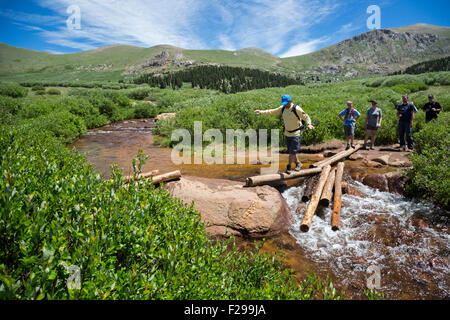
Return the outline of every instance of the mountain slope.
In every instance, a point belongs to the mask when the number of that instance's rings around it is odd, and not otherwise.
[[[377,74],[384,75],[423,61],[442,57],[450,55],[450,28],[430,26],[421,24],[397,29],[383,29],[370,31],[328,47],[306,55],[283,59],[282,65],[288,69],[298,69],[315,73],[326,73],[339,75],[360,76]]]
[[[214,64],[254,68],[296,75],[300,73],[335,77],[357,77],[387,74],[420,62],[450,55],[450,28],[421,24],[393,29],[384,29],[369,31],[312,53],[300,56],[287,58],[279,58],[259,48],[246,48],[234,51],[218,50],[189,50],[168,45],[160,45],[148,48],[120,45],[107,46],[93,50],[71,54],[57,55],[14,47],[0,43],[0,78],[19,81],[43,79],[50,80],[116,80],[144,72],[163,72],[182,69],[191,65]]]

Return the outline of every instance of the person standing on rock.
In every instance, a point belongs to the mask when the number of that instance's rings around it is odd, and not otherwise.
[[[356,121],[360,118],[360,114],[357,110],[353,108],[353,102],[351,101],[347,101],[347,108],[342,111],[338,114],[339,118],[344,122],[344,130],[347,141],[347,145],[346,149],[347,151],[350,147],[350,140],[351,142],[351,147],[355,149],[354,140],[354,133],[355,125]]]
[[[372,104],[371,108],[368,109],[366,116],[366,120],[365,124],[366,134],[364,139],[364,143],[362,149],[367,150],[367,142],[370,135],[371,138],[371,145],[370,149],[373,150],[374,148],[375,140],[378,128],[381,126],[382,118],[382,110],[378,106],[377,100],[369,100]]]
[[[424,105],[423,110],[425,111],[426,115],[426,123],[427,123],[438,118],[438,114],[443,110],[442,106],[438,102],[434,100],[434,96],[431,94],[427,97],[429,98],[429,102]]]
[[[289,161],[287,166],[286,173],[290,174],[291,172],[292,164],[296,164],[294,171],[300,171],[302,165],[297,156],[300,150],[301,140],[304,127],[308,130],[314,129],[314,126],[312,126],[310,117],[306,114],[300,106],[293,104],[292,99],[289,95],[283,95],[282,97],[281,106],[277,108],[268,110],[253,110],[256,114],[280,116],[282,117],[284,124],[284,132],[286,139],[286,143],[289,154]]]
[[[400,148],[404,151],[406,151],[406,144],[408,145],[408,149],[412,150],[413,148],[412,130],[414,118],[417,111],[417,109],[412,102],[409,102],[408,94],[404,94],[402,97],[402,104],[397,106],[397,117],[399,118],[398,129],[399,136],[400,142]]]

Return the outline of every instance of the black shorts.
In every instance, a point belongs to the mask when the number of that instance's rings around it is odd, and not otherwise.
[[[300,149],[301,141],[301,136],[297,136],[291,137],[286,136],[286,144],[289,154],[295,154],[299,153]]]
[[[371,126],[367,125],[367,130],[377,131],[378,127],[374,126]]]

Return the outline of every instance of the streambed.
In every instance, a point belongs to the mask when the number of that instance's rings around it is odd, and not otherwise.
[[[262,249],[268,251],[280,250],[285,257],[286,264],[295,271],[298,281],[310,270],[324,277],[330,275],[336,287],[345,292],[347,298],[361,298],[362,289],[366,286],[367,280],[373,273],[368,271],[378,268],[380,272],[380,289],[389,299],[435,299],[450,298],[450,237],[448,229],[450,222],[449,214],[429,204],[421,204],[390,193],[378,191],[353,180],[350,185],[359,191],[357,195],[345,194],[342,199],[341,230],[336,232],[330,230],[331,208],[320,209],[313,219],[310,231],[306,234],[299,231],[302,215],[297,213],[297,207],[306,205],[299,203],[305,185],[292,186],[282,193],[292,211],[293,223],[288,234],[283,234],[268,240]],[[154,127],[153,120],[128,120],[92,130],[67,147],[76,149],[83,154],[96,170],[105,177],[109,176],[111,163],[116,162],[126,175],[133,173],[131,163],[140,148],[151,157],[144,166],[143,172],[158,169],[163,173],[179,169],[184,175],[244,181],[246,177],[259,174],[261,166],[247,163],[240,165],[174,165],[171,160],[171,148],[159,148],[154,142],[151,132]],[[319,158],[315,155],[302,155],[301,160],[306,166]],[[280,154],[280,168],[284,168],[287,162],[287,155]],[[243,247],[252,246],[248,240],[240,239],[238,244]],[[346,161],[346,168],[361,164],[354,161]]]

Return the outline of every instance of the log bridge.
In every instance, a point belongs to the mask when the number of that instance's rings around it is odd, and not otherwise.
[[[344,164],[343,160],[360,149],[362,145],[358,145],[353,148],[340,152],[331,157],[312,164],[309,169],[302,170],[288,174],[284,173],[263,175],[246,178],[246,186],[251,187],[289,180],[301,177],[309,177],[306,184],[301,201],[305,202],[309,202],[305,212],[303,220],[300,227],[300,231],[308,232],[310,228],[312,220],[318,206],[328,207],[333,200],[333,210],[331,226],[333,231],[339,230],[339,220],[341,208],[342,186],[342,180],[344,168]],[[337,163],[336,168],[331,167]]]

